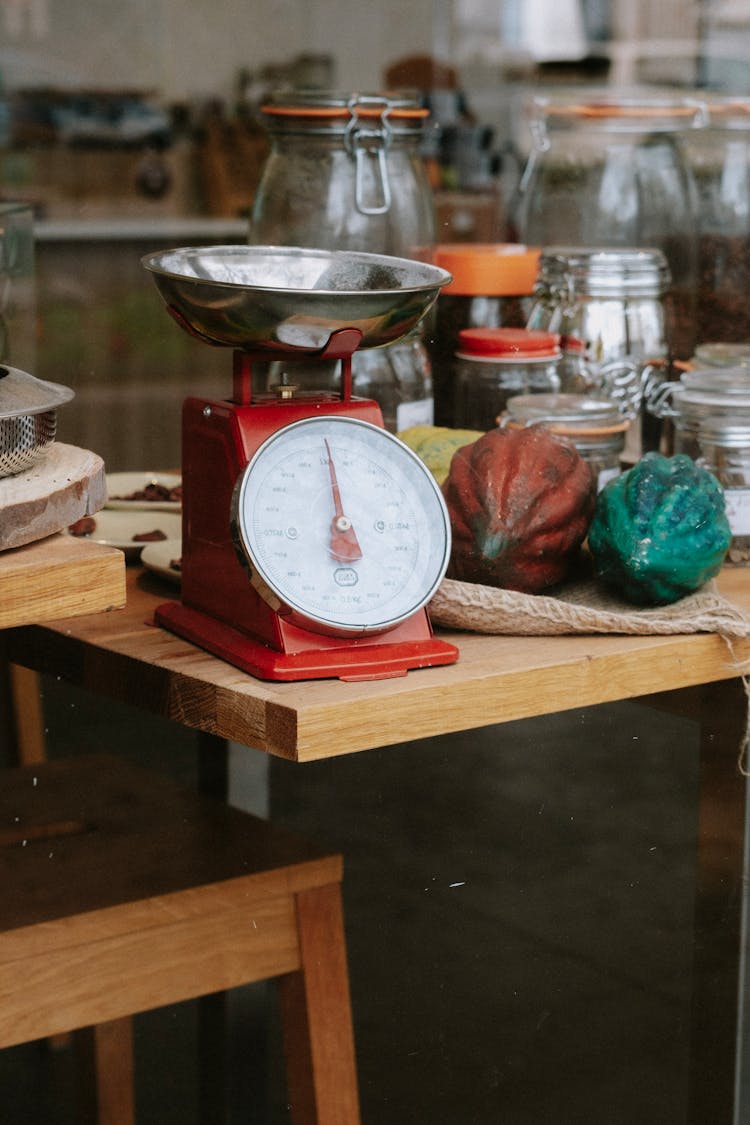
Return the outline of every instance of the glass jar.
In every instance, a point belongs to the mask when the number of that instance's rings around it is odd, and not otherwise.
[[[271,149],[261,174],[250,219],[249,238],[253,243],[367,251],[413,258],[430,257],[436,235],[432,195],[419,150],[429,114],[416,100],[385,95],[307,93],[294,91],[273,96],[261,109],[263,123],[269,134]]]
[[[454,425],[459,428],[488,431],[496,425],[511,396],[530,393],[557,392],[560,388],[559,364],[561,359],[558,336],[553,333],[537,332],[515,328],[472,328],[459,331],[459,349],[456,354],[455,371],[456,375]]]
[[[541,394],[512,397],[507,401],[507,410],[501,424],[512,426],[544,425],[553,432],[569,439],[590,466],[597,481],[598,490],[621,472],[623,455],[629,420],[623,417],[617,403],[609,399],[579,394]]]
[[[642,452],[660,447],[661,423],[644,408],[644,398],[666,378],[670,353],[668,338],[669,306],[667,298],[670,276],[669,266],[663,253],[656,249],[549,246],[542,251],[528,327],[560,333],[563,352],[562,388],[570,392],[598,390],[622,403],[630,417],[640,417],[639,427],[633,427],[628,441],[632,460]]]
[[[691,170],[682,148],[685,133],[704,127],[707,113],[702,102],[694,98],[658,98],[594,97],[587,91],[580,95],[536,97],[529,106],[532,147],[523,172],[514,209],[514,220],[520,241],[543,246],[562,244],[585,247],[647,247],[661,250],[669,265],[676,317],[670,345],[674,356],[686,361],[694,351],[697,268],[696,195]]]
[[[698,441],[700,452],[697,462],[712,472],[724,489],[726,512],[732,534],[732,538],[726,561],[738,565],[750,565],[750,416],[743,421],[736,421],[726,417],[709,416],[701,421],[698,428]]]
[[[686,137],[685,149],[695,182],[698,201],[698,298],[696,312],[697,342],[716,340],[734,342],[750,340],[750,307],[747,296],[750,286],[750,99],[709,95],[707,101],[708,126]]]
[[[507,244],[454,243],[437,245],[433,261],[452,275],[452,280],[439,294],[430,331],[426,338],[431,360],[435,395],[435,423],[444,426],[454,426],[455,354],[458,348],[460,331],[469,328],[525,327],[530,309],[531,297],[538,270],[539,250],[522,245]]]
[[[719,419],[727,425],[733,421],[740,425],[750,426],[750,368],[740,366],[728,369],[710,368],[683,372],[678,382],[666,383],[658,389],[652,400],[651,409],[662,417],[671,419],[674,426],[674,453],[683,453],[696,460],[701,456],[700,439],[700,427],[708,418]]]
[[[249,241],[256,244],[370,252],[430,260],[435,237],[433,197],[419,150],[429,114],[415,99],[376,94],[343,94],[295,91],[274,95],[260,111],[272,145],[261,174],[249,223]],[[416,416],[434,421],[431,363],[419,327],[404,341],[373,351],[357,350],[352,363],[354,393],[374,398],[382,408],[387,429],[397,428],[396,406],[412,406]],[[316,388],[337,385],[338,364],[295,363],[294,381]],[[268,383],[278,382],[283,363],[268,364]]]

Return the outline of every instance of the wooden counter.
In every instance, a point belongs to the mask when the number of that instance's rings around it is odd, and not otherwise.
[[[151,624],[155,606],[176,596],[174,588],[140,568],[129,568],[127,607],[113,612],[33,626],[6,634],[10,660],[63,677],[74,684],[147,709],[193,728],[296,761],[312,760],[522,718],[731,679],[738,675],[736,661],[750,660],[750,640],[737,641],[731,653],[724,639],[712,634],[668,636],[492,637],[461,633],[440,633],[458,645],[461,655],[456,665],[410,672],[397,679],[348,683],[332,680],[281,684],[261,682]],[[726,568],[720,579],[720,589],[750,614],[750,571]]]

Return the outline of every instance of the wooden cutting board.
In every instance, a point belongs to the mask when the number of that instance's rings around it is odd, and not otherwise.
[[[92,452],[53,441],[41,460],[29,470],[13,476],[0,478],[0,550],[18,547],[50,536],[66,528],[77,520],[100,510],[106,502],[107,494],[104,462],[100,456]]]
[[[0,629],[99,612],[124,606],[126,598],[124,555],[121,550],[60,533],[43,540],[0,553]]]

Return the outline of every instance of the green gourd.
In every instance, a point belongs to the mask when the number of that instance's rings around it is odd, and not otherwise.
[[[589,547],[597,575],[632,603],[644,605],[669,604],[694,591],[719,572],[731,541],[731,532],[725,511],[723,490],[716,478],[685,455],[666,457],[657,453],[648,453],[628,471],[611,480],[599,494],[588,538]]]

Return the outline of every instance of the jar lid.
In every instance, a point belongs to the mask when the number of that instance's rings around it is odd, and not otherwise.
[[[564,127],[574,122],[602,126],[609,130],[663,132],[684,128],[701,128],[707,123],[707,108],[704,100],[693,97],[645,96],[630,96],[614,97],[606,91],[596,97],[583,90],[562,95],[542,95],[532,98],[532,111],[538,118],[542,117],[552,124],[557,123]]]
[[[498,357],[504,359],[521,359],[560,358],[559,335],[549,332],[517,328],[468,328],[459,331],[459,347],[461,352],[471,356]]]
[[[750,128],[750,101],[747,97],[707,95],[706,99],[709,126],[717,126],[722,128],[743,130]]]
[[[434,262],[452,274],[454,280],[442,290],[446,294],[477,296],[520,296],[532,294],[538,271],[540,252],[539,248],[528,247],[522,244],[504,243],[448,243],[436,245],[434,252]]]
[[[713,342],[701,344],[695,347],[694,359],[700,363],[704,363],[711,367],[730,367],[740,364],[750,364],[750,343],[735,343]],[[750,127],[750,117],[748,123]]]
[[[715,397],[750,395],[750,366],[737,366],[733,367],[712,367],[683,372],[680,377],[680,388],[683,397],[704,394]]]
[[[506,405],[508,421],[529,424],[545,422],[558,433],[586,433],[593,436],[624,432],[630,423],[621,413],[616,402],[610,399],[586,395],[560,393],[511,396]]]
[[[340,93],[317,91],[286,91],[272,94],[267,102],[259,108],[268,125],[291,129],[303,127],[307,131],[343,133],[354,119],[379,120],[387,122],[393,131],[406,133],[421,131],[430,111],[421,105],[417,99],[389,93]]]
[[[609,297],[644,295],[658,297],[662,296],[670,283],[671,275],[665,254],[658,249],[636,247],[619,249],[604,247],[576,247],[556,245],[543,248],[539,262],[539,285],[559,285],[590,296]]]

